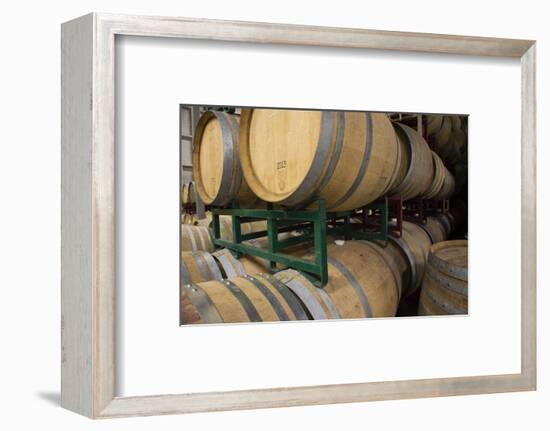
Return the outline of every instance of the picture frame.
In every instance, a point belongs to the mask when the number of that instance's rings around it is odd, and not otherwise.
[[[62,237],[61,300],[62,304],[61,401],[63,407],[91,418],[137,416],[308,405],[536,390],[536,66],[535,41],[368,30],[181,18],[117,15],[92,13],[62,24]],[[513,374],[340,384],[301,387],[125,397],[116,397],[115,368],[116,343],[115,334],[115,211],[116,204],[115,163],[115,41],[116,35],[196,39],[289,45],[386,50],[513,58],[521,59],[521,206],[521,373]]]

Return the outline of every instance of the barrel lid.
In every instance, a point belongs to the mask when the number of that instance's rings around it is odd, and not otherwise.
[[[265,201],[276,202],[282,202],[304,186],[310,171],[319,169],[316,173],[316,179],[322,170],[326,161],[326,157],[320,159],[318,148],[327,138],[329,146],[332,136],[323,136],[323,112],[319,111],[271,109],[252,109],[243,111],[241,127],[241,162],[248,184],[255,194]]]
[[[451,241],[445,241],[434,244],[431,248],[428,259],[430,265],[431,265],[440,271],[462,280],[467,281],[468,277],[468,240],[453,240]]]

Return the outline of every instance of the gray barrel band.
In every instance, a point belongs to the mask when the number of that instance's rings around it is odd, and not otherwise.
[[[312,316],[314,320],[323,319],[328,319],[329,317],[317,299],[312,292],[311,292],[297,280],[293,278],[285,283],[287,287],[293,291],[300,299],[304,304]]]
[[[233,143],[232,142],[233,156],[233,169],[234,169],[232,189],[227,193],[228,197],[228,202],[238,195],[241,185],[243,176],[240,161],[239,129],[239,124],[234,116],[227,114],[227,117],[232,125],[232,129],[234,133],[232,137]]]
[[[341,112],[337,112],[338,119],[338,123],[336,135],[336,143],[332,154],[329,160],[329,164],[324,175],[322,180],[311,197],[304,203],[299,206],[306,207],[315,201],[319,197],[322,192],[323,188],[327,185],[333,174],[337,164],[340,158],[343,146],[345,126],[345,113],[340,111]]]
[[[223,269],[225,274],[226,278],[230,278],[239,276],[241,274],[237,274],[234,267],[229,260],[226,255],[222,254],[220,255],[216,255],[216,257],[222,266]]]
[[[351,272],[343,265],[337,260],[329,257],[328,262],[337,268],[344,276],[353,288],[355,291],[358,297],[367,317],[372,317],[372,313],[367,297],[365,293]]]
[[[183,287],[184,291],[189,297],[193,305],[197,310],[201,318],[204,323],[224,323],[217,309],[206,292],[198,285],[194,284],[188,284]]]
[[[202,256],[205,260],[207,264],[210,271],[210,273],[213,279],[215,279],[219,280],[223,278],[217,264],[216,263],[214,259],[210,253],[203,251],[201,252],[200,252]]]
[[[187,225],[183,225],[184,230],[187,232],[188,236],[190,239],[192,246],[192,250],[193,252],[197,251],[197,246],[196,242],[192,229]]]
[[[359,170],[351,186],[346,192],[337,202],[332,205],[332,207],[337,207],[349,199],[354,193],[362,181],[367,170],[369,164],[373,143],[373,124],[372,117],[371,113],[366,113],[366,120],[367,134],[365,151],[363,157]]]
[[[183,284],[189,284],[192,282],[191,278],[190,273],[185,263],[182,261],[180,265],[180,274]]]
[[[318,179],[323,166],[326,162],[331,148],[334,126],[334,111],[323,111],[322,116],[320,133],[315,154],[310,167],[304,179],[298,187],[288,198],[283,201],[284,205],[291,206],[297,205],[308,199],[315,190],[314,185]],[[297,142],[296,145],[302,144]]]
[[[211,279],[209,273],[209,272],[205,264],[206,263],[202,261],[201,257],[200,252],[194,252],[193,255],[194,260],[204,281],[208,281]]]
[[[255,275],[265,279],[270,282],[283,297],[294,314],[297,320],[310,320],[307,315],[305,311],[300,303],[289,288],[277,278],[270,275],[259,275],[259,274]]]
[[[331,313],[332,313],[333,319],[337,319],[341,318],[340,315],[333,302],[329,295],[323,290],[325,289],[317,289],[318,293]]]
[[[467,282],[460,280],[456,279],[454,280],[450,277],[449,277],[433,268],[431,265],[427,265],[426,274],[428,276],[439,285],[443,288],[445,288],[459,295],[467,297],[468,295],[468,291]]]
[[[327,318],[337,319],[340,318],[339,313],[331,299],[329,295],[321,288],[317,288],[314,286],[312,286],[318,294],[323,302],[330,312],[332,316]],[[286,276],[287,274],[293,274],[297,282],[303,285],[300,280],[297,276],[302,277],[301,273],[292,269],[288,269],[283,272],[276,274],[275,277],[279,279],[280,275],[279,274],[283,275],[286,277],[281,280],[284,284],[288,286],[288,282],[283,280],[289,279]]]
[[[451,306],[447,303],[445,302],[441,302],[435,299],[429,289],[423,289],[423,292],[425,296],[426,297],[434,304],[438,307],[444,310],[449,314],[457,315],[462,314],[466,314],[468,313],[463,311],[455,308]]]
[[[271,290],[267,287],[260,281],[254,277],[250,276],[246,276],[245,278],[254,284],[258,289],[265,297],[271,305],[278,317],[279,321],[288,321],[289,317],[284,309],[281,304]]]
[[[239,302],[247,315],[250,322],[263,322],[258,312],[251,301],[246,295],[239,287],[229,280],[224,280],[226,281],[219,282],[224,284],[227,288]]]
[[[428,257],[428,263],[438,270],[446,274],[450,275],[463,281],[468,281],[468,268],[462,267],[463,266],[452,265],[448,262],[446,262],[438,257],[430,251],[430,255]]]
[[[418,226],[424,230],[427,234],[432,244],[435,244],[434,238],[431,232],[427,228],[425,224],[417,224],[417,226]]]
[[[234,145],[232,132],[226,117],[226,114],[219,112],[211,111],[218,120],[219,121],[222,133],[223,159],[221,182],[220,187],[216,196],[212,202],[212,205],[225,205],[231,200],[233,191],[231,187],[231,184],[233,176],[234,152]]]
[[[405,255],[409,263],[410,271],[410,279],[409,281],[412,288],[409,292],[405,292],[403,296],[406,296],[415,291],[416,291],[419,286],[420,282],[418,276],[415,258],[407,242],[401,238],[397,238],[389,236],[390,240],[394,242],[401,249]]]
[[[231,254],[227,249],[222,249],[212,254],[218,261],[221,265],[225,274],[225,277],[228,278],[239,276],[246,275],[243,265],[236,259]]]

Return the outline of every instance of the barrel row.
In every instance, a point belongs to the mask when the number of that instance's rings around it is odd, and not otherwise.
[[[245,207],[254,207],[265,201],[288,207],[312,208],[318,198],[324,198],[328,211],[345,211],[362,207],[384,196],[401,196],[405,200],[416,198],[446,199],[453,195],[456,183],[439,156],[431,150],[424,138],[413,129],[405,125],[391,122],[385,113],[259,109],[243,109],[240,118],[226,113],[206,111],[201,118],[194,137],[193,154],[193,174],[199,196],[207,204],[223,206],[236,199]]]
[[[235,277],[247,274],[247,271],[240,261],[234,258],[228,249],[221,249],[212,253],[200,250],[192,252],[186,251],[181,251],[181,264],[180,271],[182,283],[187,284]]]
[[[457,164],[466,148],[467,140],[466,125],[458,115],[427,115],[427,138],[431,146],[443,160],[451,165]]]
[[[211,255],[213,262],[206,262],[208,253],[203,253],[202,271],[199,264],[188,264],[189,272],[195,274],[196,278],[183,280],[181,313],[182,323],[228,323],[289,320],[382,317],[394,317],[401,298],[411,295],[422,286],[423,312],[428,315],[437,304],[442,304],[437,314],[461,310],[456,303],[446,297],[442,299],[438,286],[426,288],[426,277],[440,281],[444,276],[434,274],[444,268],[447,255],[436,255],[443,264],[435,262],[433,248],[448,242],[432,242],[436,235],[447,235],[445,216],[431,218],[425,226],[404,221],[402,237],[391,240],[386,247],[367,241],[346,241],[341,245],[332,243],[327,246],[328,262],[328,284],[321,290],[304,274],[292,269],[284,269],[272,274],[268,273],[266,264],[245,267],[240,260],[235,259],[227,250],[221,250]],[[302,257],[307,260],[315,260],[311,251]],[[203,275],[209,270],[213,278],[207,281]]]
[[[328,266],[329,280],[326,286],[321,289],[315,286],[306,276],[292,269],[283,270],[275,274],[258,274],[235,277],[228,279],[184,284],[181,290],[181,324],[202,323],[229,323],[348,318],[385,317],[395,316],[401,292],[401,284],[392,269],[392,264],[382,251],[382,247],[365,241],[348,241],[340,246],[331,243],[327,249],[329,257]],[[305,259],[314,259],[313,255],[307,255]]]
[[[266,259],[251,255],[244,255],[237,260],[228,250],[224,249],[214,251],[211,230],[203,226],[182,226],[182,272],[191,274],[185,278],[183,282],[197,282],[248,274],[276,272],[286,267],[278,263],[273,270]],[[424,224],[416,224],[409,222],[403,222],[402,236],[398,238],[390,237],[389,249],[393,257],[393,264],[404,269],[399,277],[403,278],[401,290],[404,296],[412,294],[420,287],[423,277],[425,264],[430,246],[446,240],[454,229],[464,210],[459,209],[439,216],[429,216]],[[306,256],[311,249],[311,243],[305,243],[286,249],[285,253],[300,257]],[[267,248],[267,237],[261,237],[244,243],[264,249]],[[209,267],[214,261],[219,268],[219,272],[202,270],[199,269]],[[279,240],[285,240],[297,234],[293,232],[279,234]],[[204,262],[205,256],[213,256],[208,258],[208,262]]]

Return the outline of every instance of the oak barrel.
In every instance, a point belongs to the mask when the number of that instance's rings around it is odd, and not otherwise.
[[[209,229],[203,226],[197,226],[182,224],[181,227],[181,251],[192,251],[192,252],[201,250],[210,252],[214,251],[214,246]]]
[[[395,176],[397,157],[397,142],[394,130],[387,115],[379,113],[261,109],[244,109],[241,116],[240,155],[243,174],[254,193],[263,200],[291,207],[313,207],[316,199],[323,196],[327,209],[334,211],[349,210],[361,207],[377,199],[388,189]]]
[[[427,191],[421,196],[425,199],[433,199],[440,192],[444,185],[446,172],[447,170],[443,162],[439,156],[433,151],[431,151],[432,155],[433,165],[434,169],[434,173],[432,181]]]
[[[421,292],[419,308],[419,315],[468,314],[468,244],[466,240],[456,240],[443,242],[432,245],[428,258],[427,270],[424,279]]]
[[[309,317],[297,297],[282,283],[272,276],[257,275],[237,277],[221,281],[211,281],[194,284],[187,284],[182,286],[180,296],[180,324],[260,322],[299,320],[308,320]]]
[[[433,245],[446,240],[448,236],[444,223],[437,217],[433,216],[427,216],[425,224],[417,224],[426,231]]]
[[[272,269],[268,260],[252,255],[244,255],[238,258],[248,274],[260,273],[264,272],[271,273],[286,268],[286,265],[279,263],[276,264],[276,268]],[[303,243],[281,249],[279,252],[290,255],[300,257],[309,252],[312,247],[312,241],[308,241]],[[249,245],[267,250],[269,249],[267,237],[262,237],[244,242]],[[284,232],[278,234],[278,241],[282,241],[294,238],[302,234],[295,232]]]
[[[245,269],[239,260],[235,258],[231,252],[227,249],[220,249],[211,254],[215,260],[216,260],[224,278],[231,278],[248,274]]]
[[[426,262],[429,251],[432,244],[429,236],[422,228],[415,224],[404,220],[402,228],[402,234],[400,238],[390,237],[391,243],[395,244],[406,260],[408,267],[409,278],[403,282],[403,297],[407,297],[420,288],[424,275]]]
[[[428,191],[432,182],[434,175],[434,165],[432,153],[427,143],[421,135],[416,131],[408,126],[398,123],[394,123],[395,130],[398,140],[402,141],[399,147],[403,148],[406,154],[403,160],[407,167],[407,171],[400,184],[399,184],[388,192],[393,196],[401,196],[403,200],[408,200],[421,196]]]
[[[233,241],[233,237],[232,216],[219,215],[220,227],[220,238],[226,240]],[[264,219],[263,220],[245,223],[241,223],[241,234],[256,233],[254,232],[266,231],[267,227],[267,223]]]
[[[343,245],[329,244],[327,248],[328,258],[328,284],[321,289],[329,298],[335,309],[331,313],[343,318],[386,317],[395,316],[400,294],[398,281],[386,259],[377,248],[364,241],[345,241]],[[282,280],[286,280],[288,287],[288,279],[294,280],[301,285],[302,295],[306,295],[314,287],[305,277],[297,278],[291,269],[277,273],[276,277]],[[315,303],[315,301],[307,301],[302,300],[306,305]],[[324,305],[329,308],[330,302],[324,300]],[[304,258],[313,260],[313,256],[309,255]],[[312,315],[317,313],[310,309]]]
[[[223,278],[216,262],[210,253],[204,251],[190,252],[186,251],[181,253],[181,279],[184,284],[194,283],[213,280],[219,280]]]
[[[237,199],[242,207],[253,206],[253,203],[257,200],[250,190],[242,176],[239,158],[239,117],[222,112],[206,111],[202,115],[197,125],[193,140],[193,177],[195,181],[196,190],[203,202],[208,205],[223,206],[229,204],[232,200]]]

